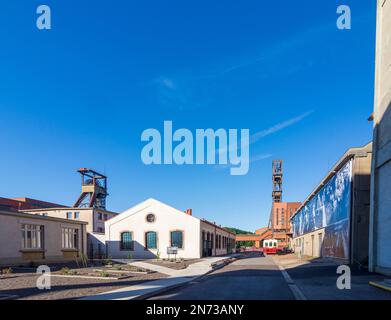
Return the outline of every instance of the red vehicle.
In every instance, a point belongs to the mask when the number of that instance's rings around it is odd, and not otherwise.
[[[263,252],[266,254],[277,254],[278,248],[278,241],[275,239],[268,239],[263,241]]]

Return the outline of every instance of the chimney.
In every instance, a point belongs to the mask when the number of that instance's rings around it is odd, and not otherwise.
[[[192,209],[186,209],[185,213],[191,216],[192,216]]]

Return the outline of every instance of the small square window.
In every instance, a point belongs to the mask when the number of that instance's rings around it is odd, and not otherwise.
[[[108,215],[106,214],[104,214],[104,219],[105,221],[108,220]]]
[[[103,217],[102,213],[98,213],[98,220],[102,220],[103,218]]]
[[[68,220],[72,219],[72,212],[67,212],[66,215],[67,219],[70,219]]]
[[[80,216],[80,213],[78,212],[74,212],[74,219],[79,220]]]

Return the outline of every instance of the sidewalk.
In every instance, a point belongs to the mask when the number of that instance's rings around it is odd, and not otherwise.
[[[186,269],[176,270],[160,266],[154,265],[144,261],[133,262],[130,264],[135,265],[169,275],[168,278],[147,282],[137,285],[127,287],[116,290],[82,298],[81,300],[128,300],[145,298],[150,295],[154,295],[187,283],[196,279],[214,270],[213,265],[220,263],[224,264],[224,261],[230,258],[235,258],[239,254],[235,254],[227,256],[204,258],[202,261],[189,265]]]
[[[336,272],[339,264],[331,261],[318,259],[308,260],[310,259],[299,259],[293,255],[277,256],[272,258],[278,266],[283,268],[290,276],[294,283],[308,300],[391,300],[391,292],[374,287],[370,282],[380,282],[384,280],[384,276],[355,268],[351,268],[351,289],[341,290],[337,288],[337,280],[341,275]]]

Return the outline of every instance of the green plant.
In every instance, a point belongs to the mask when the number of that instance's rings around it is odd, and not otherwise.
[[[115,265],[114,268],[116,270],[122,270],[122,267],[119,265]]]
[[[100,273],[101,278],[102,277],[109,277],[109,274],[107,272],[103,271]]]
[[[112,264],[112,261],[109,259],[103,259],[102,263],[104,264],[102,265],[107,265],[105,266],[110,265]]]
[[[158,250],[156,254],[157,259],[160,260],[161,256],[160,250]]]
[[[127,258],[127,259],[132,260],[133,258],[133,257],[132,253],[128,253]]]
[[[60,273],[65,275],[69,274],[70,270],[68,267],[64,267],[60,269]]]
[[[81,252],[79,252],[79,257],[82,265],[85,269],[88,265],[88,257],[85,253]]]
[[[2,272],[0,273],[5,274],[12,274],[13,273],[13,269],[9,267],[9,268],[2,269]]]

